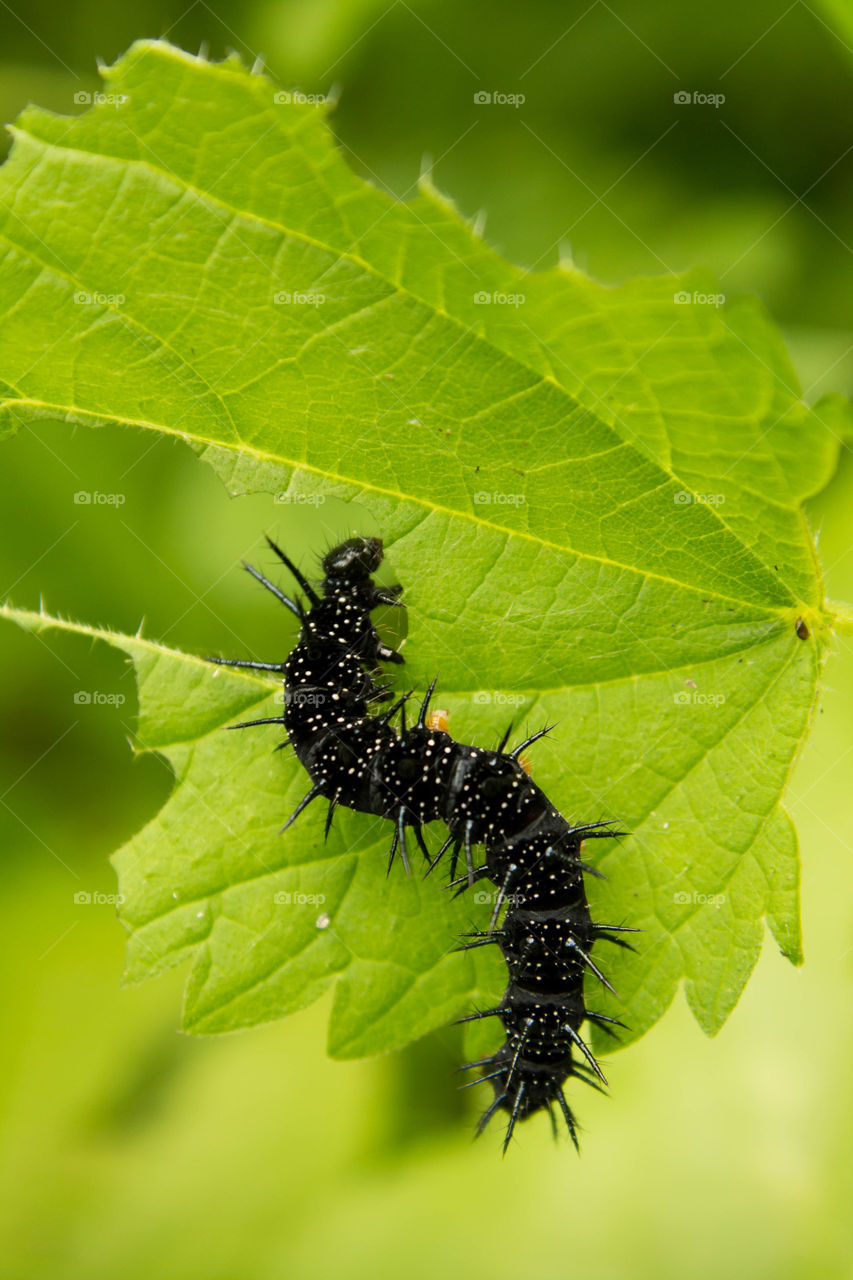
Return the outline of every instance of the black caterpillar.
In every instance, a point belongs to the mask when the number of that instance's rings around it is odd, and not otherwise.
[[[492,1082],[494,1099],[479,1121],[478,1134],[499,1108],[509,1113],[504,1152],[517,1122],[540,1110],[559,1104],[572,1140],[578,1146],[576,1121],[562,1091],[565,1080],[575,1076],[596,1088],[607,1080],[579,1031],[586,1020],[611,1033],[618,1020],[586,1009],[582,984],[586,968],[613,990],[589,954],[599,939],[629,947],[618,934],[634,930],[591,922],[582,875],[593,870],[580,859],[581,840],[614,836],[609,823],[569,824],[528,776],[520,758],[522,751],[550,730],[544,728],[507,753],[508,730],[495,751],[456,743],[447,732],[443,713],[428,716],[435,680],[422,701],[415,725],[406,727],[407,693],[380,714],[369,714],[372,705],[389,701],[392,691],[381,679],[381,662],[402,663],[403,656],[383,643],[369,615],[377,605],[399,604],[400,586],[381,588],[372,581],[384,553],[379,539],[357,537],[332,549],[321,562],[325,576],[319,594],[273,541],[268,544],[300,585],[310,607],[289,597],[249,564],[245,568],[301,620],[300,640],[284,664],[213,658],[224,665],[284,673],[285,715],[244,722],[231,728],[284,723],[290,744],[314,784],[281,830],[287,829],[311,801],[322,796],[328,800],[327,833],[337,805],[387,818],[394,823],[388,871],[398,851],[408,872],[407,828],[411,829],[432,870],[451,848],[450,884],[461,891],[483,878],[498,888],[489,928],[468,935],[460,950],[497,943],[507,963],[510,979],[500,1007],[474,1012],[460,1022],[495,1016],[503,1023],[506,1040],[494,1054],[461,1069],[483,1068],[485,1073],[470,1083]],[[421,827],[438,818],[446,824],[448,836],[438,853],[430,858]],[[473,848],[484,845],[485,862],[474,866]],[[464,851],[466,872],[456,880],[457,858]],[[400,713],[399,730],[391,722]]]

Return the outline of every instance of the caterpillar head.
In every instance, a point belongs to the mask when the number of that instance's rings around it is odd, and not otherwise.
[[[323,559],[322,566],[327,577],[341,577],[362,578],[369,577],[378,569],[383,557],[383,548],[381,540],[376,538],[353,537],[333,548]]]

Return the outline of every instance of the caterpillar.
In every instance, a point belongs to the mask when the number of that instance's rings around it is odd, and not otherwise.
[[[372,580],[384,556],[381,540],[356,536],[331,549],[322,560],[323,579],[317,591],[272,539],[266,541],[303,591],[307,604],[290,597],[250,564],[244,568],[300,620],[299,641],[283,663],[212,657],[219,664],[283,674],[285,690],[284,714],[230,725],[233,729],[279,724],[313,784],[281,829],[286,830],[315,798],[328,800],[326,834],[338,805],[393,821],[388,871],[398,854],[409,872],[408,829],[428,861],[427,875],[450,850],[450,886],[460,892],[485,879],[497,888],[489,927],[464,935],[459,951],[497,944],[508,967],[508,985],[499,1006],[466,1014],[460,1022],[496,1017],[503,1026],[504,1042],[495,1052],[459,1069],[483,1071],[470,1084],[490,1082],[494,1096],[476,1127],[479,1134],[499,1109],[508,1114],[503,1150],[508,1148],[517,1122],[546,1109],[557,1132],[553,1106],[558,1104],[573,1144],[578,1148],[577,1123],[562,1088],[573,1077],[599,1089],[608,1082],[579,1030],[586,1021],[613,1035],[620,1021],[585,1007],[584,972],[614,990],[590,953],[599,940],[631,949],[622,935],[636,930],[592,922],[585,894],[584,873],[600,874],[581,859],[582,840],[617,836],[609,821],[571,825],[527,774],[523,752],[553,727],[542,729],[508,752],[509,728],[494,751],[458,743],[448,733],[445,713],[428,712],[437,681],[426,691],[413,726],[406,721],[407,693],[376,715],[373,706],[390,701],[393,692],[382,676],[382,663],[403,663],[402,654],[384,644],[369,615],[379,605],[399,605],[402,586],[380,587]],[[422,828],[437,819],[445,825],[448,837],[434,856],[428,851]],[[475,866],[474,847],[483,846],[484,862]],[[456,877],[458,860],[464,853],[465,873]]]

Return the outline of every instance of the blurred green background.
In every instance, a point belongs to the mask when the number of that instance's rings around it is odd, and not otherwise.
[[[495,1135],[469,1143],[478,1100],[453,1090],[460,1041],[452,1029],[384,1059],[339,1065],[324,1057],[325,1006],[241,1036],[195,1041],[176,1034],[182,974],[137,989],[121,988],[123,934],[110,904],[74,902],[75,893],[115,893],[108,853],[156,811],[171,786],[163,763],[129,753],[135,703],[132,673],[117,653],[70,638],[39,638],[0,628],[2,679],[0,963],[6,994],[0,1074],[0,1276],[17,1278],[267,1280],[283,1276],[371,1276],[564,1277],[580,1269],[601,1279],[853,1276],[850,1062],[853,980],[853,820],[848,802],[853,694],[850,642],[839,641],[810,741],[789,794],[802,842],[806,967],[796,972],[769,945],[731,1022],[713,1043],[701,1036],[680,999],[650,1037],[610,1062],[614,1098],[583,1097],[584,1157],[553,1144],[547,1124],[525,1124],[504,1162]],[[136,37],[164,35],[190,49],[260,55],[281,82],[313,92],[341,91],[333,124],[357,171],[404,197],[425,162],[467,216],[487,211],[486,237],[516,262],[543,267],[562,253],[607,282],[708,262],[727,293],[758,292],[787,334],[807,395],[853,388],[851,176],[853,169],[853,7],[843,1],[744,4],[558,2],[454,4],[447,0],[265,0],[182,3],[32,0],[0,6],[0,109],[10,120],[28,99],[67,113],[97,87],[96,57],[110,61]],[[269,565],[259,540],[268,529],[302,557],[349,527],[372,528],[370,516],[338,505],[293,509],[263,498],[233,500],[184,446],[115,430],[93,432],[45,422],[4,444],[0,597],[131,630],[198,651],[280,653],[289,641],[280,616],[235,566],[242,554]],[[809,505],[833,598],[853,600],[853,463],[846,451],[833,484]],[[726,95],[722,105],[674,103],[678,91]],[[122,505],[74,504],[77,491],[122,495]],[[525,95],[521,106],[475,103],[476,92]],[[111,695],[116,704],[74,702],[79,690]]]

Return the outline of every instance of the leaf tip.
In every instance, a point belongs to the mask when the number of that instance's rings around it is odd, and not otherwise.
[[[826,623],[833,632],[838,635],[849,636],[853,635],[853,606],[845,603],[827,602],[825,613]]]

